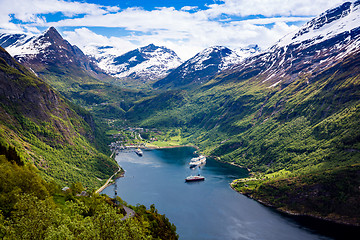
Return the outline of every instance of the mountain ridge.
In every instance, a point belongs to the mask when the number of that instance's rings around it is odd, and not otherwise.
[[[96,59],[100,68],[101,68],[109,74],[120,79],[127,79],[128,81],[135,80],[139,80],[139,82],[144,83],[151,82],[160,78],[167,74],[171,69],[175,68],[182,63],[182,62],[175,52],[165,47],[157,46],[151,44],[131,50],[121,55],[115,55],[113,47],[102,47],[95,51],[99,54],[89,54]]]
[[[153,84],[153,87],[158,88],[188,88],[206,83],[211,78],[218,73],[235,65],[250,56],[259,52],[261,52],[256,44],[247,48],[243,48],[235,51],[223,46],[216,46],[207,48],[197,54],[172,71],[167,76]]]
[[[357,51],[360,45],[360,26],[354,26],[350,29],[344,27],[342,31],[338,30],[336,34],[327,31],[327,25],[323,25],[317,29],[318,33],[322,33],[324,35],[313,34],[310,32],[307,33],[308,38],[302,38],[295,41],[281,40],[266,51],[255,56],[247,58],[242,62],[225,73],[230,76],[221,80],[223,81],[231,78],[246,79],[250,76],[257,76],[255,79],[268,87],[274,87],[280,84],[287,84],[297,77],[306,76],[310,78],[313,73],[319,72],[326,68],[333,66],[340,62],[346,56]],[[286,36],[282,39],[292,39],[292,36],[305,36],[300,34],[310,24],[306,24],[297,32]],[[341,27],[343,18],[339,17],[335,22],[331,20],[330,24]],[[355,5],[358,7],[352,9],[352,14],[360,18],[359,5]],[[343,5],[349,9],[352,5],[346,3],[337,8],[343,9]],[[355,1],[353,5],[357,4],[360,1]],[[319,18],[319,17],[313,19],[310,23]],[[345,18],[350,15],[344,15]]]
[[[35,72],[41,75],[42,72],[54,66],[59,66],[61,65],[72,68],[78,68],[86,74],[92,77],[100,79],[106,79],[111,78],[104,72],[76,46],[71,44],[66,40],[62,38],[62,37],[54,27],[50,27],[43,33],[39,35],[31,36],[20,34],[0,34],[0,46],[4,46],[7,51],[17,60],[25,66],[30,68]]]

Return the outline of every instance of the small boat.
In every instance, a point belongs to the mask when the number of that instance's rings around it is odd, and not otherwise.
[[[142,150],[138,148],[138,149],[135,150],[135,152],[138,156],[142,156],[143,154]]]
[[[201,165],[206,163],[206,157],[202,155],[198,156],[200,157],[192,158],[189,164],[190,168],[194,168]]]
[[[185,178],[185,182],[200,181],[204,181],[205,179],[205,177],[200,175],[195,175],[197,176],[189,176]]]

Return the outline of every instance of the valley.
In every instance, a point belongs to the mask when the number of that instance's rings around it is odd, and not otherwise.
[[[123,217],[123,210],[114,201],[120,201],[123,206],[133,208],[138,215],[132,220],[118,221],[125,235],[118,237],[141,239],[150,236],[155,239],[177,239],[176,227],[153,207],[149,209],[142,205],[130,206],[120,198],[116,200],[93,192],[116,172],[124,172],[113,157],[118,150],[137,147],[153,149],[181,146],[196,146],[197,152],[216,160],[218,164],[234,165],[251,175],[232,180],[231,189],[286,214],[306,216],[358,228],[360,224],[360,105],[360,0],[350,2],[344,2],[321,13],[265,49],[253,44],[234,49],[218,45],[206,48],[186,60],[180,58],[171,48],[151,43],[128,51],[112,46],[114,42],[109,38],[102,38],[103,46],[90,42],[81,49],[64,38],[54,26],[41,33],[29,34],[0,33],[0,167],[11,176],[11,181],[4,181],[0,198],[0,237],[13,234],[22,224],[21,210],[36,202],[61,218],[57,220],[67,234],[84,240],[81,233],[91,238],[87,230],[78,231],[71,226],[78,217],[83,229],[89,223],[95,230],[96,239],[103,239],[107,234],[98,218],[105,218],[107,210],[113,219]],[[46,232],[36,232],[41,239],[56,234],[54,222],[46,221],[53,227]],[[16,171],[21,173],[21,179],[31,176],[34,180],[26,184],[15,180]],[[77,196],[80,188],[95,198]],[[69,186],[72,192],[60,191]],[[77,209],[74,215],[69,214],[72,208]],[[62,31],[65,35],[70,36],[68,31]],[[19,225],[10,225],[11,220]],[[42,213],[40,207],[35,214]],[[64,221],[69,216],[71,221]]]

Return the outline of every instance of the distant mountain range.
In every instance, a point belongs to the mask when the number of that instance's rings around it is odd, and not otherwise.
[[[106,71],[109,74],[115,77],[123,79],[135,79],[144,82],[157,80],[165,76],[171,70],[179,66],[182,62],[175,52],[165,47],[160,47],[150,43],[150,45],[133,50],[119,56],[115,55],[112,51],[114,47],[98,47],[95,51],[92,48],[92,57],[94,57],[98,63],[99,67]]]
[[[46,32],[38,36],[30,36],[23,34],[0,34],[0,46],[4,47],[15,59],[37,72],[42,72],[46,65],[78,66],[89,75],[96,78],[104,80],[109,80],[110,76],[128,81],[137,80],[138,83],[154,82],[161,79],[164,79],[153,86],[160,87],[165,86],[169,87],[168,83],[175,77],[180,77],[186,86],[191,82],[195,84],[204,83],[217,73],[234,65],[240,62],[247,57],[260,51],[259,47],[255,45],[235,50],[220,46],[211,47],[204,50],[185,62],[180,59],[175,52],[165,47],[160,47],[153,44],[133,50],[121,55],[116,55],[116,50],[111,46],[92,46],[87,49],[87,56],[76,46],[71,44],[62,38],[55,28],[50,27]]]
[[[22,34],[0,34],[0,45],[6,49],[11,55],[21,63],[29,67],[38,74],[54,65],[73,66],[79,67],[90,76],[98,79],[109,80],[111,76],[129,81],[136,80],[141,83],[154,82],[153,87],[158,88],[186,88],[195,85],[201,85],[205,83],[217,74],[225,71],[231,71],[241,78],[251,76],[258,76],[262,82],[275,86],[281,82],[286,82],[301,74],[311,71],[311,72],[328,67],[340,61],[344,55],[358,49],[358,40],[353,38],[359,32],[357,20],[359,19],[358,0],[353,3],[346,3],[325,12],[303,26],[295,33],[289,34],[268,50],[261,52],[257,45],[250,46],[242,49],[234,50],[221,46],[207,48],[190,59],[184,62],[179,58],[175,52],[165,47],[160,47],[153,44],[133,50],[119,56],[115,54],[113,47],[107,46],[93,47],[88,56],[83,53],[78,47],[72,45],[62,38],[55,28],[51,27],[45,33],[38,36],[29,36]],[[283,76],[281,80],[277,80],[279,75]],[[306,61],[304,56],[310,56]],[[294,59],[304,59],[300,61]]]
[[[220,46],[211,47],[204,50],[185,62],[177,68],[172,71],[164,78],[156,82],[153,86],[156,88],[187,88],[205,83],[218,73],[239,63],[246,58],[252,55],[260,52],[260,48],[256,45],[234,51],[226,47]]]

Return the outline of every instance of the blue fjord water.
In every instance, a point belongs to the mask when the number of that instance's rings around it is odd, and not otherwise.
[[[185,183],[185,177],[196,174],[198,170],[189,169],[188,164],[194,153],[195,148],[185,147],[183,148],[164,149],[145,151],[142,157],[137,156],[134,152],[122,152],[115,158],[126,172],[124,177],[117,180],[117,194],[130,205],[142,204],[148,207],[154,203],[160,214],[165,214],[176,227],[181,239],[207,239],[282,240],[291,240],[332,239],[319,233],[313,226],[317,224],[302,219],[302,223],[294,218],[283,215],[267,207],[236,192],[230,188],[229,183],[234,179],[247,176],[247,171],[230,165],[220,163],[208,158],[206,165],[202,167],[201,174],[207,178],[202,182]],[[115,185],[111,185],[101,192],[113,197]],[[321,226],[322,231],[330,226]]]

